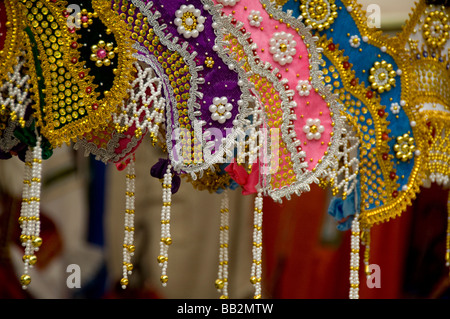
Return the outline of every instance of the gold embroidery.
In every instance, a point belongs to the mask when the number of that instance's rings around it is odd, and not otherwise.
[[[37,124],[41,130],[41,134],[47,138],[53,147],[75,140],[100,125],[106,124],[111,119],[111,113],[117,109],[118,104],[125,96],[133,71],[132,65],[133,61],[129,33],[105,2],[93,1],[94,17],[98,17],[115,36],[119,50],[117,51],[118,57],[117,74],[109,91],[104,92],[104,97],[100,97],[100,93],[95,91],[96,87],[88,69],[83,68],[85,62],[79,61],[78,41],[80,37],[76,32],[72,32],[66,25],[66,18],[63,14],[67,4],[64,0],[54,3],[47,2],[41,6],[35,5],[30,1],[22,0],[21,10],[31,31],[30,35],[33,39],[31,43],[35,42],[39,53],[39,66],[42,70],[42,74],[38,76],[32,76]],[[30,62],[35,59],[30,49],[28,55]]]

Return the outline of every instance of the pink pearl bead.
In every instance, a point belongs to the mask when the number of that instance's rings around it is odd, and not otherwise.
[[[88,16],[83,16],[82,15],[81,20],[83,23],[87,23],[89,19]]]
[[[99,49],[96,53],[98,58],[101,59],[107,58],[106,57],[107,55],[106,50],[103,49]]]

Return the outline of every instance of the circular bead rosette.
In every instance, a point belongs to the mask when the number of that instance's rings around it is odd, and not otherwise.
[[[278,9],[275,4],[268,1],[238,2],[234,5],[222,6],[220,2],[215,4],[211,1],[202,1],[209,6],[215,20],[216,33],[223,38],[220,50],[233,57],[240,67],[246,71],[246,81],[252,85],[252,89],[264,114],[264,121],[259,130],[266,139],[270,155],[260,161],[260,187],[277,202],[285,197],[289,199],[292,194],[300,194],[310,189],[310,184],[319,182],[320,178],[329,173],[329,169],[336,166],[339,159],[338,149],[344,138],[344,120],[340,113],[342,109],[336,98],[323,83],[323,75],[321,69],[320,49],[310,31],[301,21]]]

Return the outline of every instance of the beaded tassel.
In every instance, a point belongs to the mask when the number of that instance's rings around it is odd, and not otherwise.
[[[262,279],[262,232],[263,210],[262,212],[263,204],[263,198],[261,193],[259,193],[255,199],[254,218],[253,241],[253,245],[252,250],[253,260],[252,264],[250,281],[254,287],[254,299],[261,299],[262,295],[261,283]]]
[[[170,232],[170,222],[171,200],[172,193],[171,192],[171,182],[172,180],[171,165],[168,165],[168,167],[165,174],[164,174],[162,187],[163,189],[163,196],[162,194],[163,206],[161,212],[161,231],[160,250],[160,254],[157,259],[161,268],[161,275],[160,280],[163,287],[167,287],[168,275],[167,277],[168,255],[168,251],[169,247],[172,243]]]
[[[225,189],[221,203],[220,216],[220,226],[219,241],[220,245],[219,252],[219,261],[218,278],[215,282],[215,285],[219,293],[221,293],[220,299],[228,299],[228,254],[229,232],[229,204],[228,193]]]
[[[40,233],[40,200],[41,184],[42,160],[41,137],[38,135],[35,147],[27,151],[25,161],[25,170],[24,185],[22,199],[21,214],[19,218],[20,227],[22,231],[20,237],[24,251],[23,259],[24,265],[24,272],[20,279],[23,289],[27,288],[31,281],[29,273],[29,269],[35,265],[37,258],[35,255],[42,243],[42,239],[39,237]]]
[[[125,212],[124,231],[123,254],[123,276],[121,280],[121,285],[124,290],[129,283],[128,276],[132,274],[133,266],[131,262],[131,258],[134,254],[135,249],[134,240],[134,233],[135,229],[134,227],[135,205],[135,162],[133,158],[127,166],[126,183],[126,201]]]
[[[360,242],[360,231],[359,214],[357,213],[354,217],[352,222],[351,233],[351,242],[350,265],[350,284],[349,299],[359,299],[359,266],[360,258],[359,254]]]

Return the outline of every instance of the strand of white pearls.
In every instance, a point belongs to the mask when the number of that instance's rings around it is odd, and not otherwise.
[[[157,259],[161,268],[161,275],[160,280],[163,287],[167,287],[168,275],[167,277],[168,257],[168,251],[169,247],[172,243],[170,228],[171,196],[172,198],[171,187],[172,175],[171,168],[173,168],[169,164],[163,178],[163,185],[162,183],[163,193],[162,198],[163,204],[161,212],[161,231],[160,250],[160,254]]]
[[[122,289],[126,289],[129,283],[128,275],[129,276],[132,274],[133,266],[131,259],[133,256],[135,251],[134,238],[135,229],[134,225],[135,209],[135,162],[134,157],[127,166],[126,183],[126,196],[125,211],[124,230],[123,253],[123,267],[122,265],[123,275],[121,281]]]
[[[219,259],[218,276],[215,282],[215,286],[221,295],[220,298],[223,299],[228,299],[228,258],[229,236],[229,202],[228,193],[226,189],[223,193],[222,197],[220,213],[219,242],[220,245],[219,250]]]
[[[253,258],[251,270],[251,274],[250,281],[254,287],[254,299],[262,299],[262,289],[261,285],[262,277],[262,236],[263,208],[263,199],[262,194],[263,193],[259,192],[256,197],[254,203],[254,216],[253,241],[252,254]]]
[[[350,264],[350,284],[349,299],[359,299],[359,267],[360,257],[359,253],[360,245],[360,231],[359,214],[357,213],[354,217],[352,222],[351,233],[351,241]]]
[[[42,160],[41,137],[37,136],[36,146],[27,151],[25,161],[25,173],[22,200],[21,215],[19,219],[20,226],[22,231],[20,237],[24,252],[23,260],[24,264],[24,271],[20,279],[23,289],[27,289],[27,286],[31,283],[31,278],[29,274],[29,269],[35,265],[37,258],[35,255],[42,243],[40,236],[40,205],[41,187],[42,165]]]
[[[364,236],[364,242],[363,240],[364,248],[364,269],[366,276],[366,278],[370,277],[371,274],[370,269],[370,228],[365,228],[364,230],[363,228]]]

